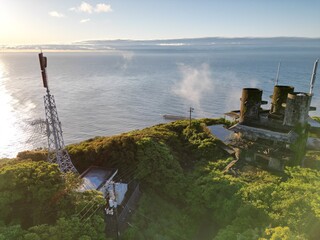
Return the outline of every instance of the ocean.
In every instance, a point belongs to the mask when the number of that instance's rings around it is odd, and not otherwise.
[[[189,107],[194,107],[193,117],[222,117],[224,112],[239,109],[241,89],[245,87],[256,87],[264,90],[263,100],[270,101],[279,61],[281,61],[279,84],[295,86],[295,91],[308,92],[314,61],[320,57],[320,44],[311,47],[262,44],[215,44],[203,46],[167,43],[144,47],[129,47],[119,49],[89,50],[66,52],[43,52],[48,59],[48,76],[50,89],[55,98],[66,144],[74,143],[97,136],[108,136],[166,122],[162,115],[169,114],[188,116]],[[31,124],[36,120],[44,117],[43,97],[45,93],[41,78],[37,52],[10,52],[2,51],[0,57],[0,158],[15,157],[19,151],[41,147],[46,147],[46,139],[39,125]],[[319,76],[315,84],[312,106],[319,108],[309,115],[320,115],[320,81]]]

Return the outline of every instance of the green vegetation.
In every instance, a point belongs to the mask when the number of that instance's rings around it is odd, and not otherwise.
[[[36,162],[29,160],[13,160],[11,164],[10,161],[1,161],[0,172],[0,239],[10,240],[13,239],[48,239],[52,240],[61,239],[104,239],[103,223],[103,219],[101,214],[96,215],[91,222],[85,223],[79,219],[76,215],[90,200],[102,204],[104,198],[97,192],[79,193],[74,191],[74,188],[80,180],[72,174],[62,175],[57,166],[43,161]]]
[[[320,151],[307,151],[305,159],[305,167],[316,169],[320,171]]]
[[[320,117],[314,117],[316,116],[312,117],[313,119],[320,123]]]
[[[284,173],[272,173],[246,165],[234,176],[223,171],[232,158],[220,147],[222,143],[209,133],[206,125],[226,123],[223,119],[204,119],[193,121],[191,129],[187,120],[164,124],[111,137],[98,137],[67,147],[77,169],[83,171],[91,165],[119,168],[120,175],[129,171],[134,178],[138,179],[143,193],[138,208],[130,220],[130,226],[122,235],[122,239],[205,239],[215,240],[228,239],[274,239],[317,239],[320,234],[320,173],[317,169],[294,167],[286,168]],[[99,213],[89,221],[81,221],[76,215],[93,197],[98,204],[104,200],[97,192],[79,193],[72,191],[79,181],[71,174],[61,175],[56,165],[43,162],[46,156],[44,152],[27,151],[19,154],[17,159],[1,161],[0,172],[0,239],[103,239],[103,221]],[[319,158],[318,153],[309,152],[309,157]]]

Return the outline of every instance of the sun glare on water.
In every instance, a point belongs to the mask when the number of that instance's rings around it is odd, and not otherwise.
[[[9,79],[6,72],[6,68],[4,64],[0,58],[0,109],[1,113],[0,118],[0,158],[7,157],[15,157],[16,152],[23,149],[16,149],[22,144],[24,135],[19,125],[17,117],[12,104],[14,100],[7,89],[5,84]]]

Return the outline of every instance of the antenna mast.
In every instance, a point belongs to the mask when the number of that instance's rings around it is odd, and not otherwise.
[[[279,77],[281,64],[281,60],[278,65],[278,68],[276,77],[275,82],[275,86],[279,85],[278,84]]]
[[[314,64],[313,72],[311,77],[310,86],[310,92],[309,90],[310,95],[313,95],[313,90],[316,77],[317,68],[319,60],[320,59],[317,59]]]
[[[65,147],[62,133],[62,129],[60,120],[59,120],[56,106],[54,96],[50,94],[46,70],[47,64],[47,58],[43,56],[43,52],[39,53],[39,58],[42,77],[43,83],[44,88],[46,88],[46,94],[44,97],[44,102],[46,119],[46,123],[48,143],[48,160],[49,162],[58,164],[61,171],[65,173],[71,171],[77,173],[76,169],[72,163],[71,159]]]

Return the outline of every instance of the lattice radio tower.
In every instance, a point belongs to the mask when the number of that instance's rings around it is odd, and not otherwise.
[[[46,70],[47,64],[47,58],[43,56],[43,52],[39,53],[39,58],[40,64],[43,83],[44,88],[46,88],[46,94],[44,97],[44,101],[46,121],[46,127],[48,143],[48,160],[49,162],[58,164],[61,171],[63,172],[67,172],[71,171],[77,173],[76,169],[72,163],[71,159],[65,147],[62,133],[62,129],[60,120],[59,120],[56,106],[54,96],[50,94],[48,83]]]

